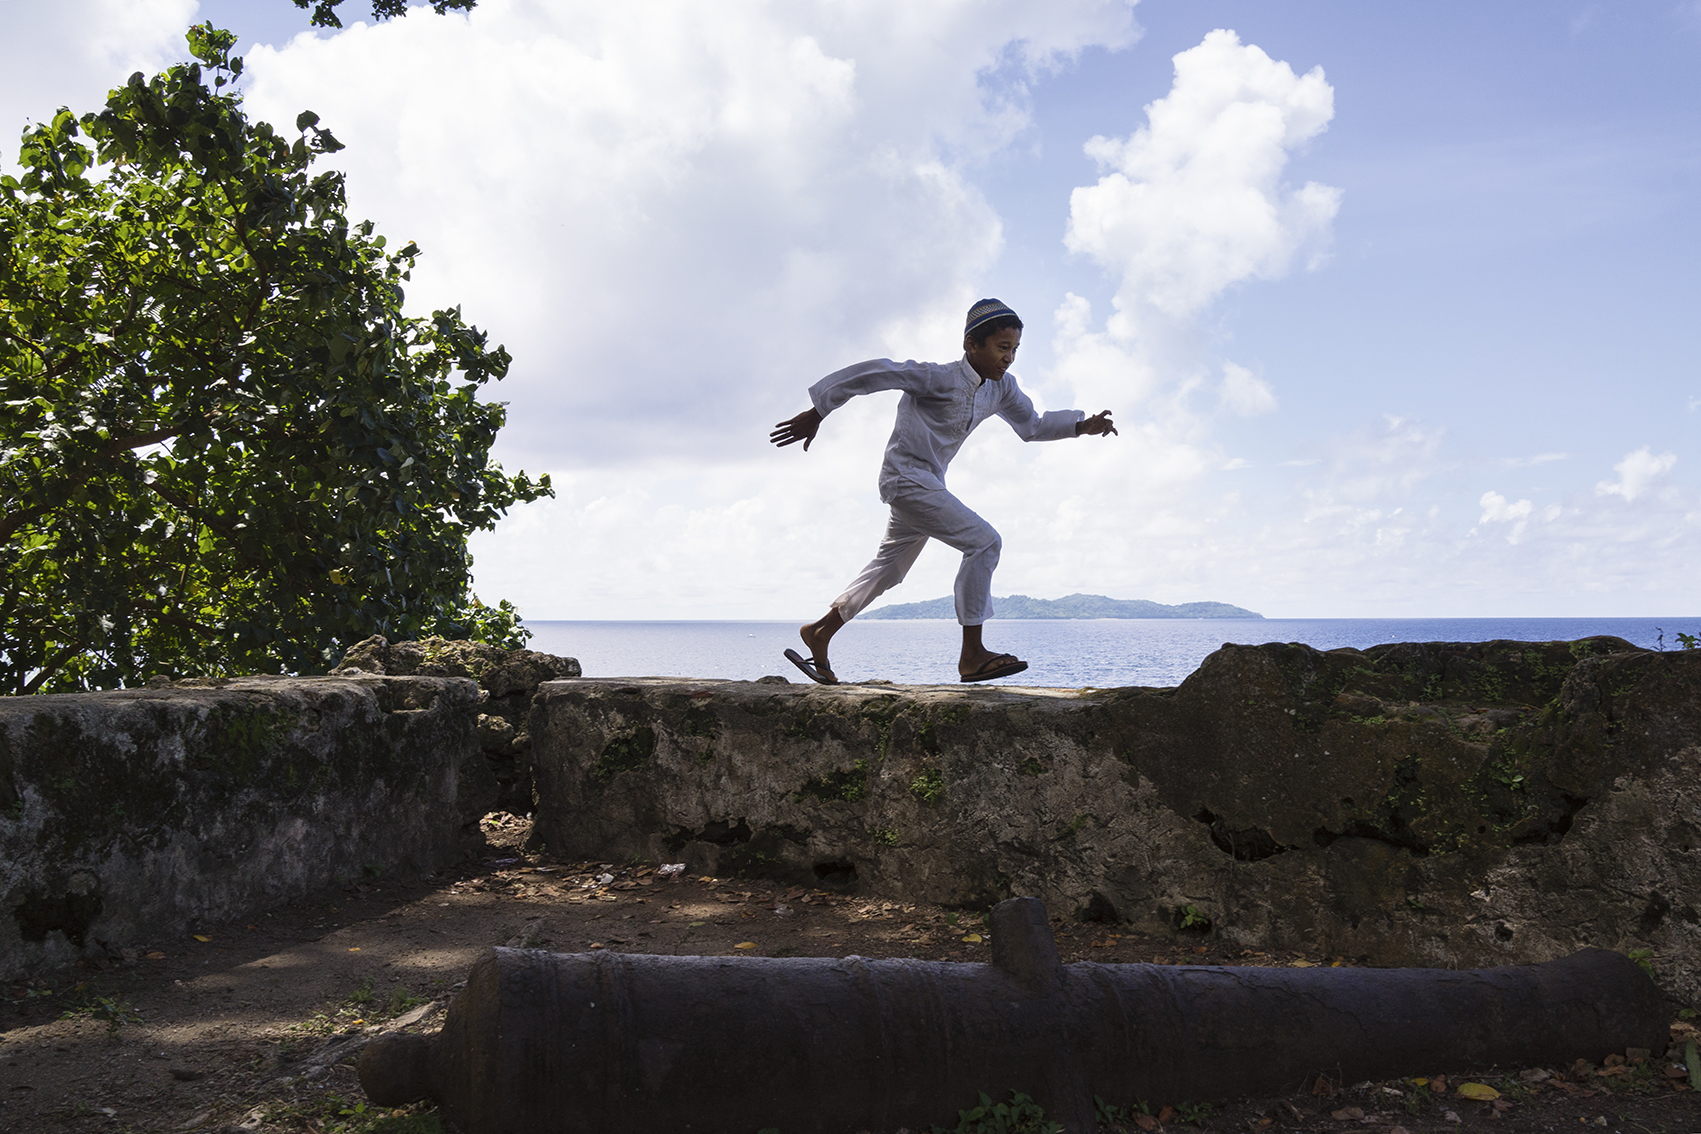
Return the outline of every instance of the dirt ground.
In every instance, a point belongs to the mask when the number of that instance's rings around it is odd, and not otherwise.
[[[434,878],[353,886],[232,924],[153,943],[133,963],[5,989],[0,1009],[0,1131],[123,1134],[282,1132],[293,1134],[431,1134],[452,1129],[427,1107],[393,1111],[367,1106],[351,1065],[363,1038],[397,1026],[430,1031],[476,955],[491,945],[522,945],[567,952],[607,949],[661,954],[903,957],[949,960],[988,960],[979,914],[736,879],[660,879],[650,867],[553,861],[522,852],[526,823],[511,816],[490,816],[485,858]],[[1301,1096],[1207,1105],[1153,1099],[1150,1112],[1115,1116],[1129,1131],[1335,1132],[1373,1127],[1387,1134],[1483,1129],[1513,1134],[1586,1128],[1635,1134],[1701,1133],[1701,1092],[1689,1091],[1683,1070],[1654,1059],[1612,1067],[1508,1068],[1467,1077],[1448,1067],[1422,1068],[1428,1081],[1319,1085]],[[1091,923],[1055,925],[1063,961],[1327,966],[1342,958],[1258,953],[1145,939]],[[1475,1101],[1457,1092],[1467,1082],[1495,1088],[1497,1100]]]

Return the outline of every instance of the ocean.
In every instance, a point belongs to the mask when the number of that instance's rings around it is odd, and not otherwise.
[[[1595,635],[1614,635],[1651,650],[1657,648],[1680,649],[1675,633],[1701,634],[1701,617],[1665,618],[1357,619],[1201,619],[993,620],[984,630],[987,647],[1028,660],[1028,671],[993,684],[1073,688],[1178,685],[1223,643],[1300,642],[1322,650],[1404,641],[1572,640]],[[808,680],[781,655],[788,646],[803,652],[796,630],[801,620],[776,621],[527,621],[532,649],[579,659],[586,677],[649,676],[748,680],[775,673],[798,683]],[[948,620],[855,620],[835,637],[831,657],[838,676],[848,682],[882,679],[901,684],[957,683],[958,625]]]

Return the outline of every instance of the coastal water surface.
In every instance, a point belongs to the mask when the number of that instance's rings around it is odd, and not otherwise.
[[[1701,617],[1664,618],[1480,619],[1211,619],[993,620],[984,631],[988,647],[1027,659],[1029,670],[997,684],[1062,687],[1175,686],[1223,643],[1301,642],[1322,650],[1403,641],[1571,640],[1594,635],[1614,635],[1646,648],[1679,648],[1675,633],[1701,634]],[[579,658],[586,677],[653,676],[749,680],[774,673],[799,682],[808,680],[781,656],[786,647],[801,649],[795,621],[528,621],[534,650]],[[854,620],[834,639],[831,658],[841,681],[883,679],[902,684],[955,683],[960,628],[948,620]]]

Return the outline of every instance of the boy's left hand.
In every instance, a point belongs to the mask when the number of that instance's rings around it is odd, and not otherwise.
[[[1118,434],[1118,431],[1110,419],[1112,411],[1107,410],[1095,415],[1084,419],[1076,424],[1075,431],[1075,436]]]

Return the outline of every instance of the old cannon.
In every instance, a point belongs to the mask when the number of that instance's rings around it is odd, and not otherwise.
[[[1543,964],[1472,971],[1061,964],[1040,901],[1013,898],[992,911],[993,964],[904,960],[671,957],[604,953],[569,955],[495,948],[476,961],[439,1034],[381,1036],[365,1049],[357,1071],[369,1098],[383,1106],[432,1098],[466,1134],[581,1134],[625,1132],[836,1134],[949,1125],[979,1094],[1028,1093],[1072,1134],[1094,1130],[1094,1095],[1114,1104],[1193,1101],[1291,1092],[1321,1071],[1338,1080],[1376,1079],[1427,1071],[1551,1064],[1663,1043],[1666,1021],[1661,993],[1634,963],[1615,953],[1593,949]]]

